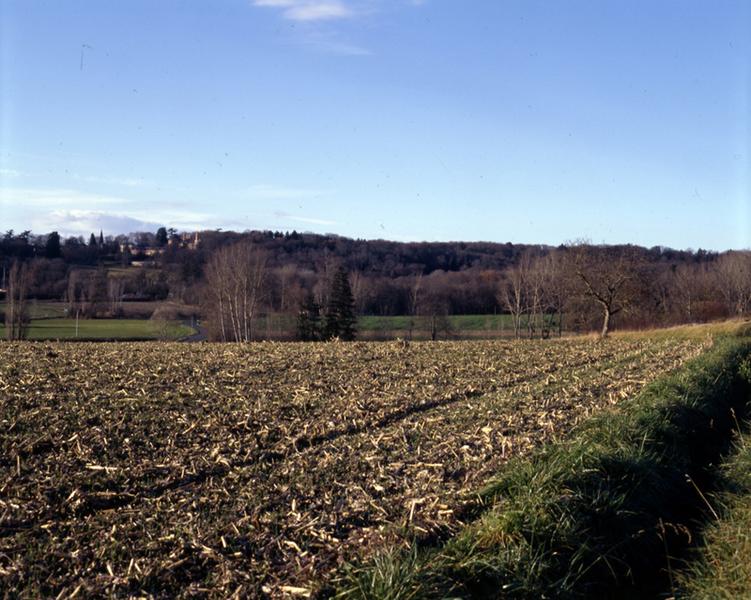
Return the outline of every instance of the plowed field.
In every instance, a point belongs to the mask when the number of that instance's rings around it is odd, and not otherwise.
[[[708,342],[687,339],[523,342],[370,343],[212,345],[208,344],[0,344],[0,595],[28,597],[109,596],[202,597],[310,595],[342,561],[356,559],[385,545],[449,533],[470,513],[476,491],[509,457],[566,434],[578,422],[601,408],[628,401],[644,384],[701,352]]]

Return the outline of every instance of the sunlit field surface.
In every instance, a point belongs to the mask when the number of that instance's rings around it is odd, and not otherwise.
[[[5,591],[23,597],[69,595],[251,596],[305,594],[321,586],[337,566],[403,540],[445,535],[457,530],[471,511],[476,491],[509,458],[566,435],[575,425],[605,407],[628,408],[628,400],[648,382],[702,352],[710,343],[706,338],[646,338],[574,339],[528,342],[349,343],[303,344],[262,343],[243,345],[157,343],[81,344],[4,343],[0,347],[0,580]]]

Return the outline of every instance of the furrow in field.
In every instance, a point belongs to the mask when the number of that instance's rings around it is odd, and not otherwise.
[[[54,595],[80,584],[99,593],[136,594],[143,588],[166,595],[204,593],[219,597],[237,589],[248,595],[277,594],[281,585],[309,586],[342,560],[366,553],[388,541],[439,535],[458,526],[471,495],[506,459],[565,433],[582,418],[627,396],[653,377],[702,350],[701,342],[677,342],[565,340],[547,343],[476,342],[401,346],[397,344],[113,345],[7,345],[0,347],[1,430],[0,435],[0,566],[30,591]],[[74,555],[77,569],[66,568]]]

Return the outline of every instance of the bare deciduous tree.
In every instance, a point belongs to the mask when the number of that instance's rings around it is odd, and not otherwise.
[[[209,318],[215,322],[219,338],[223,341],[237,341],[246,342],[251,341],[253,334],[253,321],[262,302],[266,275],[267,258],[265,253],[256,249],[248,242],[241,242],[217,250],[209,260],[206,269],[206,281],[207,287],[206,298]]]
[[[412,339],[413,330],[415,325],[415,319],[422,309],[423,273],[419,272],[412,275],[408,278],[408,286],[407,290],[408,294],[408,313],[410,317],[408,333],[408,339]]]
[[[448,317],[449,308],[443,287],[444,282],[440,272],[435,272],[424,278],[420,277],[419,289],[417,293],[418,300],[416,306],[416,314],[424,316],[431,340],[436,341],[441,331],[447,339],[450,333],[451,327]]]
[[[552,330],[553,326],[557,327],[559,338],[562,334],[563,326],[564,308],[571,288],[570,283],[567,279],[564,266],[564,258],[560,250],[556,250],[539,259],[544,275],[544,310],[548,318],[547,330]]]
[[[515,339],[521,336],[521,328],[522,318],[526,311],[526,305],[524,295],[526,273],[521,263],[508,269],[505,274],[506,278],[501,282],[498,297],[498,302],[507,309],[511,316]]]
[[[729,313],[741,316],[747,314],[751,306],[751,252],[730,251],[717,259],[715,270],[717,286],[726,304]]]
[[[530,339],[536,337],[548,337],[557,318],[560,327],[566,294],[566,290],[559,256],[554,252],[543,253],[539,250],[530,249],[523,253],[516,265],[507,270],[498,295],[498,302],[511,313],[515,337],[521,337],[522,326],[526,325],[527,333]]]
[[[119,315],[122,311],[122,299],[125,288],[125,281],[122,277],[110,276],[107,280],[107,294],[109,302],[109,313],[114,317]]]
[[[670,287],[673,297],[674,309],[678,314],[678,321],[693,323],[697,316],[696,305],[707,295],[707,289],[710,279],[707,264],[678,264],[672,271],[672,281]]]
[[[28,322],[27,305],[27,296],[32,277],[31,269],[28,263],[15,260],[12,264],[8,276],[6,298],[5,323],[6,339],[11,340],[25,339]]]
[[[600,334],[604,339],[610,331],[612,317],[622,311],[628,305],[629,294],[637,285],[638,261],[628,247],[623,248],[609,247],[595,247],[581,244],[573,248],[573,266],[576,276],[580,282],[583,295],[597,303],[602,311],[602,325]]]
[[[368,297],[369,289],[369,282],[360,269],[350,273],[351,290],[353,295],[357,314],[362,314]]]
[[[519,264],[525,272],[524,281],[524,297],[526,301],[527,327],[529,338],[533,338],[539,333],[541,337],[545,336],[548,283],[548,276],[543,257],[534,255],[529,252],[525,252]]]
[[[287,264],[277,270],[276,274],[279,296],[279,310],[283,312],[287,311],[295,305],[290,300],[291,296],[290,289],[293,284],[297,270],[297,268],[293,265]]]

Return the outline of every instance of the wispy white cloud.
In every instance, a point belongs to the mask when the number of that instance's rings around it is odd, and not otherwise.
[[[75,181],[87,183],[109,185],[125,187],[133,187],[156,186],[153,182],[140,178],[109,177],[77,174],[76,172],[65,176],[68,178]],[[23,178],[38,177],[40,173],[33,173],[10,168],[0,168],[0,178]]]
[[[162,226],[188,231],[223,228],[238,230],[271,228],[274,222],[287,223],[291,229],[294,223],[323,227],[338,225],[337,221],[307,213],[316,202],[334,193],[330,190],[258,184],[234,193],[240,203],[232,216],[215,212],[206,204],[165,199],[157,201],[131,197],[123,189],[123,194],[99,194],[78,189],[14,187],[0,185],[0,215],[4,227],[20,230],[29,229],[39,234],[57,231],[64,236],[86,236],[101,229],[107,235],[125,234],[137,231],[153,231]],[[252,212],[245,214],[241,207],[251,208]],[[280,210],[272,212],[278,206]]]
[[[318,218],[308,217],[291,214],[283,211],[275,211],[274,216],[280,219],[315,225],[321,225],[328,226],[337,224],[336,221]]]
[[[42,210],[34,212],[40,212],[45,209],[50,210],[57,208],[67,208],[76,207],[84,209],[98,209],[103,206],[122,205],[128,201],[124,198],[83,192],[76,190],[55,188],[51,189],[29,188],[3,187],[0,191],[0,206],[18,208],[18,207],[37,208]]]
[[[122,234],[140,231],[154,231],[161,226],[172,227],[181,231],[212,229],[220,227],[238,227],[242,223],[235,221],[219,221],[212,215],[204,213],[179,211],[174,212],[158,211],[154,213],[126,210],[111,210],[54,209],[32,220],[31,229],[36,232],[58,231],[62,236],[84,235],[101,230],[108,234]]]
[[[280,9],[284,18],[295,21],[315,21],[332,20],[352,17],[356,14],[351,5],[339,0],[253,0],[254,6]]]
[[[372,51],[366,48],[341,39],[336,35],[331,32],[311,31],[302,37],[301,42],[303,45],[320,52],[328,54],[336,54],[344,56],[367,56],[372,55]]]
[[[331,194],[331,190],[326,190],[280,186],[268,184],[257,184],[251,186],[242,192],[242,195],[255,200],[295,200],[312,199]]]
[[[294,34],[295,42],[317,52],[347,56],[367,56],[372,54],[371,50],[342,37],[342,32],[332,29],[332,23],[356,18],[360,20],[381,12],[387,6],[391,6],[393,0],[250,0],[253,6],[276,10],[284,19],[307,24],[307,27],[296,30]],[[428,0],[400,0],[398,4],[418,7],[426,4]]]
[[[313,2],[311,3],[306,3],[290,8],[284,13],[286,18],[298,21],[312,21],[336,19],[344,18],[352,16],[352,11],[344,5],[338,2]]]
[[[56,230],[63,235],[85,235],[101,229],[107,234],[127,233],[140,230],[152,231],[161,226],[169,226],[181,230],[212,229],[219,227],[241,227],[243,223],[218,217],[214,214],[191,210],[191,206],[178,202],[147,203],[120,196],[95,194],[72,189],[38,189],[1,187],[0,192],[0,212],[4,222],[16,228],[27,229],[40,233]]]
[[[140,187],[154,185],[153,182],[139,178],[130,178],[108,177],[94,176],[74,174],[73,178],[79,181],[90,183],[128,187]]]
[[[129,233],[139,231],[153,231],[164,224],[159,221],[145,220],[124,214],[86,210],[55,210],[45,215],[37,229],[41,231],[59,231],[63,236],[78,235],[84,235],[101,230],[109,234]]]
[[[93,231],[103,230],[108,233],[124,233],[140,229],[151,230],[159,219],[153,216],[133,214],[125,208],[131,204],[127,198],[89,193],[71,189],[6,188],[0,189],[0,207],[7,218],[20,222],[23,227],[39,233],[43,233],[55,230],[64,235],[87,235]]]
[[[68,173],[66,170],[66,178],[74,181],[87,183],[126,187],[143,187],[145,186],[158,187],[154,182],[141,178],[115,177],[91,175],[85,175],[77,173]],[[0,168],[0,178],[36,178],[40,176],[39,172],[22,171],[17,169],[9,168]]]
[[[321,21],[342,19],[371,14],[378,11],[378,5],[391,2],[393,0],[251,0],[254,6],[276,9],[280,11],[284,18],[296,21]],[[417,7],[427,4],[427,0],[402,0],[405,4]]]

